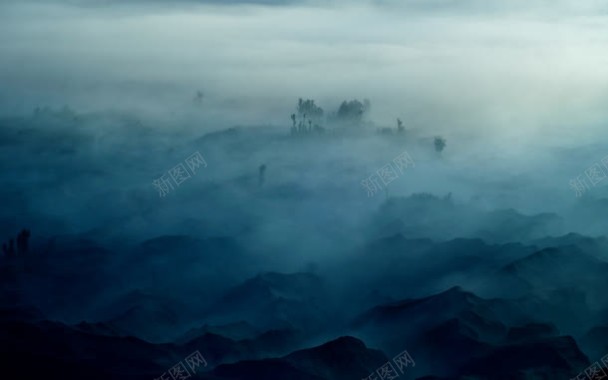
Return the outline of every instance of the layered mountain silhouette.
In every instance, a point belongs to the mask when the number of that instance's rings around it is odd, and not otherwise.
[[[457,196],[409,192],[414,183],[405,176],[371,200],[359,186],[363,175],[387,161],[368,162],[334,147],[333,143],[368,145],[361,132],[299,141],[276,133],[276,129],[261,127],[255,129],[237,128],[210,133],[185,144],[185,154],[170,144],[149,145],[152,170],[125,144],[111,147],[111,156],[93,153],[97,139],[112,139],[111,134],[88,139],[85,134],[48,140],[58,146],[45,146],[47,133],[4,131],[0,149],[31,140],[32,149],[47,158],[40,170],[62,164],[74,171],[44,177],[54,200],[58,195],[76,201],[78,185],[89,192],[79,202],[97,213],[98,221],[57,218],[57,211],[43,210],[17,183],[0,190],[19,216],[1,215],[0,222],[7,245],[31,218],[32,240],[27,254],[0,256],[0,352],[6,373],[16,373],[25,379],[157,379],[197,351],[206,361],[190,378],[216,380],[348,380],[381,378],[378,371],[407,351],[413,363],[397,373],[404,380],[546,380],[572,379],[608,354],[608,297],[608,239],[572,227],[571,218],[578,213],[600,221],[606,201],[584,201],[562,212],[523,212],[506,206],[492,209],[477,200],[459,201]],[[165,198],[159,198],[148,181],[203,147],[209,165]],[[105,156],[124,179],[143,169],[147,189],[134,183],[97,189],[115,174],[99,162]],[[382,144],[391,155],[410,147],[407,139]],[[39,115],[39,124],[70,122],[65,116]],[[443,167],[423,151],[412,150],[423,164]],[[132,131],[146,143],[146,128],[134,126]],[[327,155],[307,155],[310,147],[327,149]],[[260,165],[265,165],[265,181],[258,180]],[[89,186],[79,182],[73,173],[82,173]],[[59,202],[70,216],[69,204]]]

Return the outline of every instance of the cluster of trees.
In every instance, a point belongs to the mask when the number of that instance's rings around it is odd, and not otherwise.
[[[355,99],[350,101],[344,101],[340,106],[337,112],[336,116],[338,121],[347,122],[355,124],[359,124],[362,122],[364,114],[370,110],[371,106],[370,101],[366,99],[363,102],[363,103]]]
[[[295,135],[299,134],[322,133],[326,130],[322,125],[324,121],[325,111],[316,104],[314,100],[310,99],[305,99],[299,98],[297,106],[297,113],[292,113],[291,118],[292,122],[291,133]],[[354,125],[360,125],[363,120],[364,116],[369,110],[371,106],[370,101],[366,99],[362,102],[356,99],[348,101],[343,101],[336,112],[329,115],[329,120],[339,123]]]
[[[314,100],[310,99],[305,99],[299,98],[297,106],[297,113],[291,114],[292,125],[291,130],[292,134],[297,134],[320,133],[324,132],[325,128],[321,126],[323,124],[325,113],[323,109],[316,104]],[[371,106],[370,100],[365,99],[363,102],[356,100],[343,101],[337,111],[329,116],[329,120],[339,123],[354,125],[360,125],[363,120],[364,116],[369,110]]]
[[[10,239],[8,244],[4,243],[2,247],[4,254],[8,257],[13,257],[17,255],[22,255],[28,252],[29,248],[29,240],[31,233],[28,229],[24,229],[17,235],[16,242],[16,251],[15,248],[15,239]]]
[[[311,120],[319,121],[323,118],[324,113],[323,109],[315,104],[315,101],[310,99],[304,100],[301,97],[298,101],[297,111],[299,116],[304,116],[308,115]]]
[[[304,100],[301,97],[298,101],[297,110],[297,115],[292,113],[291,118],[292,121],[291,134],[306,134],[314,132],[321,133],[325,130],[320,125],[324,115],[324,110],[315,104],[315,101],[310,99]]]
[[[322,133],[326,130],[321,125],[323,122],[325,114],[324,110],[316,104],[314,100],[299,98],[297,105],[297,112],[291,115],[292,125],[291,130],[292,135],[299,135],[315,133]],[[362,101],[355,99],[348,101],[343,101],[336,112],[330,115],[329,119],[340,124],[359,125],[363,122],[365,114],[369,112],[371,104],[367,98]],[[441,153],[446,147],[446,140],[440,136],[434,137],[434,147],[437,152]],[[400,118],[397,118],[397,133],[405,133],[405,128],[403,122]],[[378,133],[385,134],[391,134],[395,131],[392,127],[378,128]]]

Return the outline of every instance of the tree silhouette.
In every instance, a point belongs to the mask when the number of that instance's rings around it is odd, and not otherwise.
[[[263,164],[259,166],[259,186],[262,186],[265,180],[265,176],[266,166],[267,165]]]
[[[291,130],[293,134],[303,135],[310,134],[314,131],[316,132],[324,130],[320,127],[316,128],[322,120],[324,113],[323,109],[315,104],[315,101],[311,99],[305,99],[299,98],[297,106],[297,115],[292,113],[291,118],[293,126]],[[296,125],[296,119],[297,123],[297,128]]]
[[[18,234],[17,239],[17,253],[20,255],[27,253],[29,249],[29,239],[31,234],[29,230],[25,229],[24,229]]]
[[[200,105],[202,104],[204,98],[204,94],[199,90],[200,91],[197,91],[195,96],[194,99],[195,104]]]
[[[364,114],[370,109],[370,104],[369,100],[365,99],[363,103],[356,99],[349,101],[344,101],[340,106],[337,113],[337,116],[340,121],[349,122],[357,124],[361,122]]]
[[[440,153],[443,151],[446,145],[446,140],[440,136],[436,136],[434,139],[434,142],[435,150]]]
[[[323,108],[317,106],[314,100],[310,99],[303,100],[301,97],[298,101],[297,111],[299,116],[303,116],[304,120],[308,114],[309,119],[316,122],[320,121],[324,114]]]
[[[296,120],[296,116],[297,115],[293,114],[291,116],[292,123],[291,132],[293,134],[297,133]]]

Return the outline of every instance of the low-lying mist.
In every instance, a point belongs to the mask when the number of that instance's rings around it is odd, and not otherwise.
[[[504,4],[475,1],[261,1],[0,2],[0,229],[4,255],[0,260],[0,279],[8,290],[0,296],[0,325],[12,307],[35,307],[58,329],[84,331],[93,352],[117,337],[134,336],[145,341],[133,368],[152,361],[156,366],[194,346],[212,357],[213,378],[250,379],[246,361],[278,357],[349,334],[385,352],[413,347],[421,359],[419,376],[474,371],[429,342],[447,342],[446,348],[475,343],[476,352],[487,354],[516,343],[535,345],[547,333],[550,349],[570,349],[568,375],[587,360],[576,345],[598,356],[602,351],[601,335],[608,305],[601,291],[606,279],[608,151],[605,146],[608,23],[600,2],[511,2]],[[232,377],[221,371],[242,365],[247,375]],[[22,242],[31,233],[30,249]],[[102,335],[109,341],[90,343]]]

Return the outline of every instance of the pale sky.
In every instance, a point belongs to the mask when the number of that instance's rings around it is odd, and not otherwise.
[[[2,111],[23,112],[42,104],[68,104],[83,110],[139,105],[156,110],[175,107],[201,88],[210,106],[231,113],[238,107],[242,122],[275,122],[283,119],[298,97],[313,98],[330,110],[346,99],[371,99],[373,118],[382,124],[401,115],[421,125],[452,123],[451,128],[485,128],[536,131],[548,124],[570,122],[596,124],[605,120],[606,86],[608,79],[608,24],[604,4],[599,1],[515,1],[491,2],[478,0],[352,1],[274,1],[282,6],[218,3],[210,5],[208,1],[165,2],[161,1],[81,1],[62,2],[4,1],[0,13],[0,99],[4,104]]]

